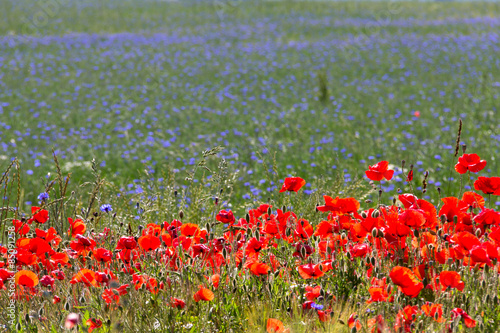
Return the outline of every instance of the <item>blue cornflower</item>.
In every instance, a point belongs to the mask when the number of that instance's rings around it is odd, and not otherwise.
[[[100,209],[102,212],[111,213],[109,212],[113,211],[112,206],[109,204],[103,204],[104,205],[101,205]]]
[[[324,307],[325,306],[316,303],[312,303],[311,306],[311,308],[318,310],[322,310]]]
[[[41,202],[47,201],[49,198],[49,194],[46,192],[42,192],[44,193],[40,193],[37,198]]]

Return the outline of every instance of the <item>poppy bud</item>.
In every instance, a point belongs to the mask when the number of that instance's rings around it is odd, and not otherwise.
[[[44,312],[44,311],[43,307],[39,309],[38,314],[39,316],[43,316]]]
[[[70,309],[70,304],[68,301],[66,302],[64,307],[66,311],[69,311]]]
[[[349,260],[351,259],[351,253],[350,252],[346,252],[346,255]]]
[[[19,321],[16,325],[16,329],[17,331],[21,331],[22,330],[22,326]]]
[[[467,147],[467,145],[466,144],[462,144],[462,150],[464,154],[465,154]]]
[[[375,238],[378,236],[378,229],[374,227],[374,229],[373,227],[371,234],[372,232],[372,237]]]
[[[250,221],[250,215],[247,213],[245,217],[247,223],[251,222]]]
[[[286,206],[284,205],[283,204],[282,209],[283,213],[287,212],[286,211]]]
[[[456,225],[458,221],[458,216],[456,215],[454,216],[453,217],[453,221]]]
[[[372,215],[372,218],[378,218],[380,216],[380,212],[378,210],[374,210],[371,215]]]
[[[419,232],[416,228],[413,232],[413,233],[416,238],[419,238]]]
[[[375,258],[373,257],[372,256],[370,261],[372,262],[370,262],[372,266],[375,266],[376,262]]]
[[[370,258],[368,255],[365,260],[366,262],[366,264],[370,264],[371,262]]]
[[[441,188],[439,187],[437,187],[438,194],[441,195]]]
[[[476,233],[475,231],[476,237],[480,237],[481,233],[481,230],[480,229],[476,229]]]
[[[344,240],[346,239],[346,234],[343,232],[341,235],[341,239]]]
[[[380,229],[378,231],[378,237],[383,238],[385,236],[383,231]]]
[[[181,210],[179,213],[180,220],[181,218],[182,220],[184,216],[184,212]]]
[[[215,197],[215,205],[218,205],[219,199],[218,197]]]
[[[317,207],[320,205],[317,203],[315,208],[315,212],[319,212],[319,209]]]
[[[486,288],[486,281],[484,280],[481,281],[481,286],[482,288]]]
[[[401,167],[404,168],[405,166],[405,160],[402,160],[401,163]]]
[[[494,303],[497,304],[498,304],[499,300],[498,296],[496,295],[495,294],[493,301],[494,299]]]
[[[361,214],[362,218],[365,219],[367,218],[367,215],[365,211],[364,210]]]
[[[29,325],[31,323],[31,319],[28,313],[27,312],[25,316],[25,320]]]
[[[267,214],[270,215],[271,215],[272,212],[271,207],[268,207]]]
[[[174,190],[174,197],[177,197],[178,193],[177,190]]]

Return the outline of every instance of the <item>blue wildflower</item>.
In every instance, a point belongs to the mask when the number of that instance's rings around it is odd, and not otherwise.
[[[109,204],[104,204],[102,205],[101,205],[100,209],[102,212],[109,213],[112,211],[113,211],[112,206]]]
[[[44,202],[48,200],[49,198],[49,194],[46,192],[42,192],[44,193],[40,193],[37,197],[40,202]]]

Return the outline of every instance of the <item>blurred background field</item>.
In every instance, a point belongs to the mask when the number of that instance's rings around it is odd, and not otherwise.
[[[34,203],[48,172],[54,173],[53,148],[65,173],[72,173],[71,182],[80,183],[92,178],[91,161],[95,157],[103,176],[124,194],[140,194],[145,188],[145,178],[172,179],[179,191],[190,182],[185,180],[200,160],[204,150],[218,146],[225,147],[217,156],[226,160],[232,191],[231,203],[234,210],[248,203],[265,201],[271,191],[276,194],[284,177],[291,175],[307,179],[305,195],[315,192],[314,180],[335,180],[349,184],[362,178],[368,166],[385,159],[394,165],[397,177],[383,187],[387,190],[406,189],[399,161],[415,164],[415,178],[421,181],[426,170],[430,171],[428,190],[422,197],[438,202],[437,186],[442,188],[444,196],[456,194],[460,182],[450,180],[459,117],[463,120],[462,143],[467,144],[467,152],[478,154],[489,162],[483,175],[500,175],[500,164],[497,160],[500,141],[499,101],[500,89],[500,3],[337,2],[189,1],[8,1],[0,1],[0,167],[6,167],[15,156],[21,161],[24,204]],[[219,188],[206,178],[198,171],[192,181]],[[207,164],[210,169],[217,168],[217,159]]]

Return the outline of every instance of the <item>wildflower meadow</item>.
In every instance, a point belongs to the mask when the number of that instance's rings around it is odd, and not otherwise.
[[[500,164],[497,160],[500,142],[499,99],[500,89],[500,2],[438,2],[384,1],[376,2],[217,0],[212,1],[108,0],[0,0],[0,332],[500,332]]]

